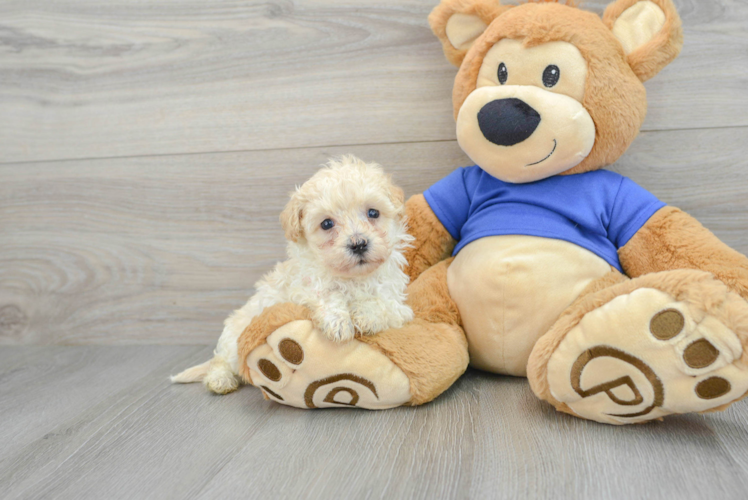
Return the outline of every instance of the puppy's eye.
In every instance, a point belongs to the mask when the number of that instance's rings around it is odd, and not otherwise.
[[[334,221],[330,219],[325,219],[321,224],[321,228],[326,231],[332,229],[335,225]]]
[[[369,209],[368,213],[368,217],[374,219],[378,218],[380,214],[378,210],[374,209]]]
[[[550,65],[545,68],[542,79],[544,85],[548,88],[555,86],[558,82],[560,78],[560,69],[555,65]]]
[[[501,85],[507,84],[506,83],[508,79],[508,70],[505,64],[506,63],[501,62],[499,66],[498,71],[498,80]]]

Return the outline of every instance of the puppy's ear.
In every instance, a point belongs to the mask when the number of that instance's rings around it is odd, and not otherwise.
[[[604,22],[612,31],[621,44],[627,56],[628,63],[642,82],[652,78],[677,57],[683,45],[682,23],[675,6],[671,0],[618,0],[607,7],[603,17]]]
[[[299,191],[298,190],[291,194],[291,198],[282,212],[280,216],[281,225],[285,233],[286,239],[293,242],[297,242],[303,233],[303,228],[301,222],[303,214],[304,203],[301,198]]]
[[[388,195],[391,201],[395,207],[397,215],[401,217],[405,214],[405,210],[404,201],[405,201],[404,192],[401,188],[391,183],[391,180],[389,185]]]
[[[442,0],[440,4],[432,11],[428,19],[432,30],[442,43],[444,53],[449,62],[459,67],[466,54],[472,45],[494,19],[511,7],[501,5],[499,0]]]

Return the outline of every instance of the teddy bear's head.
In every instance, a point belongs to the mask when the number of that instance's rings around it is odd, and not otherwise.
[[[458,142],[467,155],[489,174],[506,182],[521,183],[536,181],[557,174],[573,174],[599,169],[616,161],[627,149],[638,133],[646,115],[646,93],[643,82],[655,75],[677,56],[682,45],[681,21],[671,0],[617,0],[606,8],[603,18],[574,6],[572,1],[538,0],[515,6],[501,5],[499,0],[443,0],[428,17],[433,31],[442,42],[447,60],[460,67],[452,90]]]

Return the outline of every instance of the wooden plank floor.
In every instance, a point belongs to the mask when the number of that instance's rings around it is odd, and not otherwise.
[[[563,415],[535,399],[524,380],[469,372],[451,389],[431,405],[376,412],[343,409],[306,411],[285,407],[263,399],[258,391],[245,389],[227,396],[209,396],[201,385],[170,386],[165,376],[181,367],[208,357],[210,348],[193,346],[51,347],[8,347],[0,351],[0,437],[0,481],[4,498],[206,498],[499,498],[611,498],[745,499],[748,482],[748,400],[737,404],[726,412],[707,416],[673,417],[662,423],[621,428],[593,423]]]
[[[285,243],[277,218],[288,192],[333,154],[353,153],[382,164],[411,195],[469,161],[455,142],[450,98],[455,69],[447,63],[425,20],[437,0],[235,0],[147,2],[140,0],[6,0],[0,3],[0,458],[0,498],[590,498],[747,498],[748,493],[748,401],[717,415],[676,417],[650,425],[614,428],[563,416],[534,398],[525,380],[469,372],[432,405],[379,412],[348,410],[300,411],[265,401],[257,391],[247,388],[225,397],[208,396],[201,386],[169,386],[166,375],[208,358],[226,313],[244,303],[256,279],[284,254]],[[748,254],[748,0],[675,0],[684,21],[686,44],[680,58],[647,84],[650,108],[642,135],[612,169],[630,177],[667,202],[689,211],[735,249]],[[583,7],[601,13],[608,0],[587,0]]]

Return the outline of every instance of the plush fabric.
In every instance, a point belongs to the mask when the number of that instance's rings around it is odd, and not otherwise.
[[[552,382],[547,376],[548,363],[570,331],[580,323],[587,315],[603,308],[619,297],[628,296],[639,290],[655,290],[663,292],[672,298],[671,303],[680,302],[701,314],[701,323],[708,314],[736,334],[735,338],[742,343],[742,351],[736,360],[742,363],[748,362],[748,304],[739,295],[732,293],[725,284],[713,278],[709,273],[693,270],[675,270],[649,274],[633,279],[628,279],[617,273],[613,273],[590,285],[586,291],[559,319],[549,332],[538,341],[528,361],[528,378],[533,392],[540,398],[550,402],[560,411],[576,415],[568,404],[557,400],[553,395],[551,389]],[[611,331],[611,323],[606,323],[606,330]],[[636,314],[635,308],[626,314]],[[714,411],[714,407],[702,411]],[[742,399],[744,392],[737,399]]]
[[[409,232],[416,240],[405,251],[405,256],[408,262],[405,271],[409,276],[412,283],[424,271],[452,254],[455,241],[447,230],[435,215],[422,194],[411,197],[406,203],[406,210]]]
[[[300,320],[308,320],[312,317],[310,311],[305,307],[289,303],[285,304],[279,304],[265,309],[261,314],[254,318],[250,324],[241,335],[238,341],[239,365],[240,374],[246,383],[252,384],[252,380],[247,363],[240,360],[246,360],[252,351],[261,346],[268,336],[277,329],[293,321]]]
[[[410,405],[419,405],[432,400],[449,387],[466,370],[468,363],[467,341],[461,327],[461,318],[457,307],[450,297],[447,285],[447,271],[452,259],[447,259],[430,268],[411,284],[408,290],[409,299],[407,304],[412,307],[416,320],[410,325],[402,329],[387,331],[375,336],[360,337],[360,341],[377,348],[382,352],[408,375],[411,383],[411,396]],[[424,345],[424,336],[428,339]]]
[[[592,117],[596,127],[595,144],[591,152],[583,162],[565,173],[581,173],[609,165],[622,155],[637,135],[646,115],[646,92],[641,82],[628,64],[621,45],[597,15],[561,4],[536,4],[532,3],[508,10],[494,21],[466,56],[456,78],[453,94],[455,117],[469,94],[475,90],[477,78],[484,58],[495,43],[504,38],[523,40],[525,46],[534,47],[551,41],[564,41],[574,44],[581,52],[588,64],[588,72],[585,84],[585,96],[582,103]]]
[[[288,323],[274,330],[261,345],[251,351],[244,362],[250,374],[253,384],[260,388],[267,399],[291,406],[304,409],[359,406],[374,409],[385,409],[407,404],[411,399],[411,383],[407,375],[379,350],[355,339],[348,342],[334,342],[328,339],[307,320],[296,320]]]
[[[447,270],[450,296],[457,305],[468,341],[471,366],[490,372],[525,377],[527,360],[537,340],[546,333],[565,309],[569,307],[589,284],[610,272],[612,266],[595,254],[577,245],[558,239],[518,235],[485,237],[472,242],[459,252]]]
[[[469,47],[456,47],[451,44],[447,35],[447,24],[450,18],[455,14],[474,16],[486,25],[490,24],[494,19],[512,6],[501,5],[497,0],[451,0],[442,2],[432,12],[429,17],[429,22],[437,36],[442,42],[445,55],[452,64],[459,66],[465,56]]]
[[[674,207],[666,207],[656,213],[644,227],[634,235],[626,245],[619,250],[620,260],[625,271],[629,276],[635,277],[671,269],[700,269],[712,273],[745,299],[748,299],[748,258],[724,244],[712,233],[691,216]]]
[[[590,153],[595,143],[596,130],[593,119],[580,102],[568,95],[548,91],[536,85],[494,85],[481,87],[472,92],[462,105],[457,119],[456,134],[459,146],[467,153],[471,160],[492,176],[509,183],[529,183],[562,173],[575,166]],[[542,68],[537,68],[537,79],[542,86]]]
[[[436,324],[417,319],[413,323],[401,329],[387,331],[377,336],[361,337],[359,341],[376,349],[386,356],[409,377],[411,398],[406,404],[410,407],[428,403],[443,393],[464,373],[468,365],[467,341],[459,327],[443,323]]]
[[[646,81],[654,76],[677,57],[683,44],[683,38],[682,23],[674,5],[671,0],[651,0],[645,3],[653,4],[663,11],[665,18],[663,27],[652,40],[641,45],[627,55],[627,62],[642,82]],[[603,22],[612,30],[616,22],[626,10],[636,5],[637,0],[616,1],[609,5],[604,14]]]

